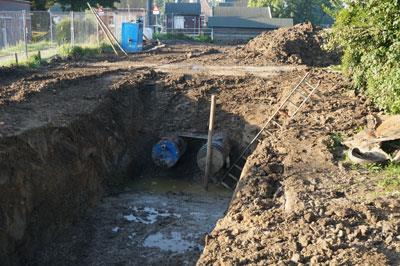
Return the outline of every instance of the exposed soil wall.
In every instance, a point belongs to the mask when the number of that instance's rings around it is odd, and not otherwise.
[[[89,68],[89,72],[56,74],[51,73],[30,76],[6,86],[1,107],[3,124],[0,129],[0,166],[2,170],[0,177],[0,207],[2,216],[0,220],[0,259],[6,265],[30,264],[32,257],[56,236],[60,230],[79,219],[105,195],[105,190],[113,192],[125,177],[139,177],[143,173],[159,176],[189,177],[197,170],[194,161],[170,171],[160,171],[152,166],[150,154],[152,145],[162,136],[179,132],[207,132],[207,128],[210,94],[217,93],[218,99],[217,130],[228,130],[236,145],[246,140],[258,129],[252,123],[258,123],[265,116],[242,117],[247,112],[254,113],[253,108],[262,112],[270,111],[265,101],[274,101],[273,97],[264,100],[262,104],[251,104],[244,110],[241,102],[258,102],[250,97],[237,97],[249,93],[249,86],[259,91],[259,97],[263,96],[262,88],[268,81],[259,78],[247,77],[221,79],[200,76],[160,74],[150,71],[135,74],[117,70],[97,71]],[[272,90],[277,90],[277,84],[268,82]]]
[[[142,125],[143,103],[138,92],[147,76],[136,75],[134,81],[127,84],[117,84],[106,92],[93,95],[91,108],[82,109],[80,114],[72,116],[69,121],[56,121],[15,134],[8,133],[0,139],[0,213],[0,260],[2,265],[27,264],[34,251],[52,239],[59,229],[73,222],[102,197],[106,183],[119,183],[137,154],[133,151],[142,144],[133,141]],[[76,109],[82,108],[78,104]]]

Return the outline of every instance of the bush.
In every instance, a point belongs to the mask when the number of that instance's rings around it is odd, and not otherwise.
[[[93,57],[104,53],[108,53],[113,52],[113,51],[110,45],[103,43],[102,43],[98,46],[79,46],[63,45],[59,47],[59,54],[64,57],[69,57],[77,59],[82,58]]]
[[[329,43],[329,48],[340,47],[343,51],[342,66],[346,74],[352,77],[356,89],[365,91],[380,108],[390,113],[400,113],[400,36],[399,32],[400,18],[400,2],[391,0],[373,0],[367,1],[358,0],[354,1],[346,1],[347,7],[339,11],[336,15],[336,20],[331,33]]]
[[[27,63],[25,63],[28,68],[35,68],[39,67],[42,63],[42,61],[38,54],[36,54],[29,56],[29,57],[26,62]]]
[[[89,35],[96,33],[96,22],[91,18],[86,16],[85,18],[79,17],[74,20],[74,38],[77,43],[87,42]],[[70,16],[62,19],[59,23],[56,24],[55,35],[55,39],[58,44],[63,44],[71,42],[71,23]]]
[[[197,36],[192,37],[184,34],[182,33],[154,33],[153,36],[154,39],[165,40],[184,40],[200,42],[212,42],[212,40],[210,36],[203,34],[201,34]]]

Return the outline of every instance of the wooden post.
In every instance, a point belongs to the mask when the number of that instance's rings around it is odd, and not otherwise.
[[[90,10],[95,17],[97,21],[98,25],[99,25],[103,32],[106,36],[106,38],[111,46],[115,54],[118,56],[118,54],[117,50],[116,50],[111,38],[101,22],[101,18],[97,16],[97,14],[88,2],[87,4]]]
[[[93,15],[95,15],[96,18],[98,23],[105,34],[116,55],[118,55],[118,53],[116,50],[112,41],[114,40],[120,50],[127,56],[129,56],[128,55],[124,49],[121,46],[118,41],[112,33],[107,26],[100,17],[97,12],[93,9],[89,3],[87,3],[87,4]]]
[[[18,55],[16,52],[15,55],[16,66],[18,66]]]
[[[40,63],[41,61],[41,53],[39,49],[38,51],[38,57]]]
[[[207,145],[206,165],[205,170],[204,181],[203,179],[204,184],[203,184],[205,189],[207,190],[208,186],[208,181],[212,164],[212,141],[214,130],[215,109],[216,105],[216,99],[215,95],[211,95],[211,104],[209,122],[208,136]]]

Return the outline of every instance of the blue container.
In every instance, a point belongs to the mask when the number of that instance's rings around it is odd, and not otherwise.
[[[141,22],[135,23],[129,22],[125,22],[123,23],[122,24],[122,43],[121,45],[125,51],[129,53],[133,53],[142,51],[143,45],[143,25]]]
[[[161,167],[166,168],[170,168],[174,166],[178,161],[185,151],[186,149],[186,145],[185,141],[181,138],[175,136],[161,139],[158,143],[153,146],[152,153],[152,158],[155,164]]]

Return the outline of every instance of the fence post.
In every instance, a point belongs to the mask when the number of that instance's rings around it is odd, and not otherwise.
[[[117,36],[117,25],[116,21],[117,23],[116,18],[116,12],[113,13],[113,17],[114,31],[114,35]]]
[[[18,55],[16,52],[15,55],[16,66],[18,66]]]
[[[74,13],[75,12],[71,11],[70,16],[71,16],[70,21],[71,19],[71,46],[74,46],[75,42],[74,29]]]
[[[49,12],[50,24],[50,41],[52,45],[54,41],[53,37],[54,39],[53,32],[53,24],[51,12]]]
[[[25,53],[27,59],[28,57],[28,48],[27,33],[26,16],[26,12],[24,9],[22,12],[23,26],[24,41]]]
[[[97,44],[101,43],[100,42],[99,35],[99,23],[96,23],[96,32]]]
[[[3,27],[2,30],[4,43],[4,47],[8,47],[7,32],[7,31],[6,27]]]

